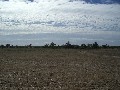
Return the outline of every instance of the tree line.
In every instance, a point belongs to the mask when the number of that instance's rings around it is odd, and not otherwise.
[[[32,44],[27,45],[23,46],[14,45],[16,46],[14,46],[10,44],[2,45],[0,45],[0,48],[3,48],[1,49],[6,48],[66,48],[70,49],[68,48],[76,49],[80,48],[81,49],[92,49],[105,48],[120,48],[120,46],[109,46],[108,44],[102,45],[101,46],[96,42],[95,42],[91,44],[83,44],[79,45],[71,44],[69,40],[68,42],[62,45],[58,45],[53,42],[49,43],[51,44],[46,44],[43,46],[32,46]]]

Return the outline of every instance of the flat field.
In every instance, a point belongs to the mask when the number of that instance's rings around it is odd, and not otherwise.
[[[120,90],[120,49],[94,49],[90,50],[72,49],[55,49],[35,48],[20,48],[22,49],[16,48],[7,48],[9,49],[3,48],[5,49],[0,49],[0,90]]]

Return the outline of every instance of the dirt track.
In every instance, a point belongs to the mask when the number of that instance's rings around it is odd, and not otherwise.
[[[0,49],[0,90],[120,90],[120,50],[116,49],[101,49],[95,50],[65,49],[41,49],[28,48],[24,49]]]

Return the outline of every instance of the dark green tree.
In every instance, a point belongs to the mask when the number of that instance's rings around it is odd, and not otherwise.
[[[98,48],[99,46],[97,42],[94,42],[93,44],[93,48]]]
[[[50,42],[50,47],[52,47],[52,48],[56,46],[56,44],[52,42],[51,44]]]

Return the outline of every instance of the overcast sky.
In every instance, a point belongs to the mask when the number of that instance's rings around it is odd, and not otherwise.
[[[63,44],[69,40],[71,43],[76,44],[88,43],[92,43],[96,41],[100,44],[107,44],[105,43],[112,45],[120,45],[120,5],[118,4],[94,4],[86,3],[83,1],[79,1],[81,0],[70,2],[70,0],[36,0],[32,2],[25,0],[15,0],[3,1],[1,0],[0,3],[0,44],[4,44],[9,43],[14,45],[18,44],[19,45],[24,45],[32,43],[34,45],[43,45],[47,43],[49,43],[53,41],[58,44]]]

